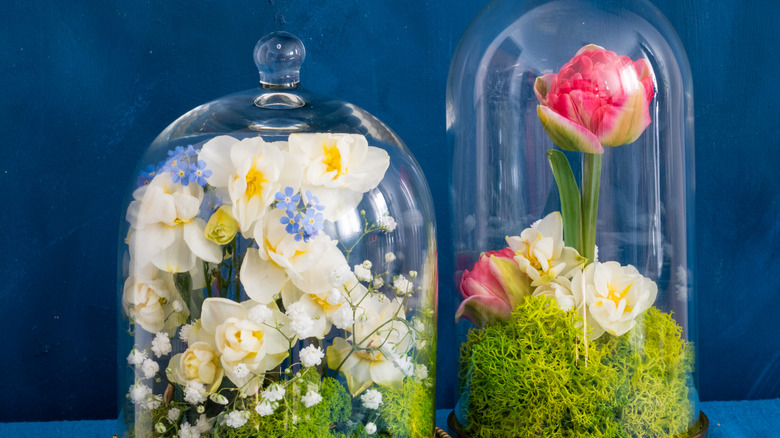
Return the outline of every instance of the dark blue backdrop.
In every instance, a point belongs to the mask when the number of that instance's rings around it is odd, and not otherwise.
[[[436,203],[440,248],[440,358],[439,407],[452,407],[456,348],[450,336],[455,305],[448,224],[444,91],[450,56],[469,21],[487,0],[306,1],[302,0],[164,1],[104,0],[100,1],[16,0],[0,4],[0,108],[2,211],[0,218],[0,298],[0,393],[3,397],[0,421],[109,418],[115,415],[116,240],[125,188],[137,159],[156,134],[182,113],[199,104],[231,92],[254,87],[258,78],[250,56],[257,38],[272,30],[287,30],[302,37],[309,53],[302,73],[304,86],[353,102],[378,116],[401,136],[416,155],[427,176]],[[780,106],[780,64],[777,60],[780,37],[780,3],[769,1],[656,0],[656,5],[669,17],[687,50],[693,71],[696,115],[697,243],[696,283],[699,295],[701,396],[705,400],[780,398],[780,253],[780,197],[778,193]]]

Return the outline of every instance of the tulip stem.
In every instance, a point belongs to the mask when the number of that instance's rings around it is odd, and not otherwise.
[[[579,249],[580,254],[585,257],[591,262],[594,262],[597,217],[602,158],[601,154],[584,153],[583,162],[582,187],[582,200],[581,213],[582,217],[581,224],[582,228],[581,235],[581,246]]]

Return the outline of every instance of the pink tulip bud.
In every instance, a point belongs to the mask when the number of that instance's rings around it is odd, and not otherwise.
[[[481,327],[498,319],[508,319],[515,306],[531,293],[530,279],[524,275],[514,260],[514,251],[510,248],[505,248],[499,251],[492,251],[482,254],[471,271],[465,270],[460,285],[460,292],[464,299],[456,313],[456,322],[462,317]]]
[[[653,77],[649,64],[643,59],[634,62],[626,56],[619,56],[613,52],[592,44],[582,47],[573,58],[561,68],[559,74],[552,73],[537,77],[534,86],[536,96],[540,103],[537,112],[544,128],[554,143],[564,150],[579,151],[598,154],[603,153],[603,146],[618,146],[634,142],[650,124],[649,104],[654,96]]]

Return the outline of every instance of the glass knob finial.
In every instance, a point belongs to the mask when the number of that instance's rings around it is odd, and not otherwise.
[[[291,33],[281,31],[268,34],[261,38],[257,43],[254,50],[254,59],[259,72],[261,85],[265,88],[295,88],[299,86],[300,80],[300,69],[305,57],[305,49],[301,40]]]

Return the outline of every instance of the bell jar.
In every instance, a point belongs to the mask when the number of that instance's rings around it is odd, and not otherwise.
[[[355,436],[430,437],[434,428],[437,274],[434,212],[430,192],[417,162],[399,137],[377,118],[356,106],[300,88],[300,68],[306,54],[300,39],[280,31],[260,39],[253,54],[260,76],[260,87],[224,97],[190,110],[166,128],[142,155],[126,199],[126,215],[120,227],[119,274],[119,437],[351,437]]]
[[[707,419],[699,410],[696,371],[696,298],[694,288],[694,167],[692,82],[689,64],[679,38],[663,15],[646,0],[498,0],[490,2],[465,32],[451,62],[447,88],[447,133],[451,151],[451,207],[458,308],[455,316],[460,347],[458,395],[449,423],[460,437],[685,437],[706,435]]]

